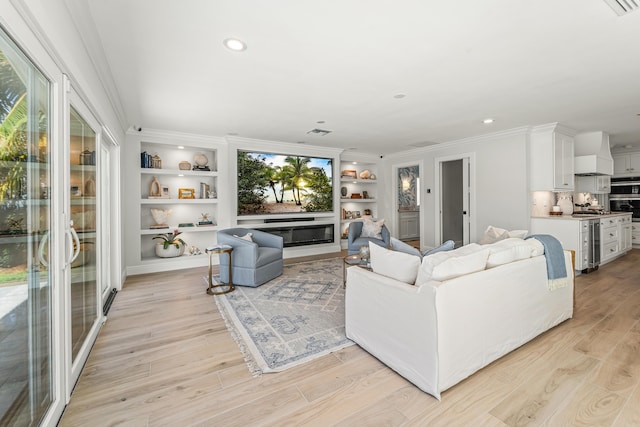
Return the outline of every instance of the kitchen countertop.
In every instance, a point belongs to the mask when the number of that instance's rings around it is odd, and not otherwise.
[[[550,215],[536,216],[532,216],[532,218],[557,219],[558,220],[587,220],[599,218],[605,218],[609,217],[618,216],[631,215],[631,212],[613,212],[605,214],[601,214],[583,215],[585,214],[577,215]]]

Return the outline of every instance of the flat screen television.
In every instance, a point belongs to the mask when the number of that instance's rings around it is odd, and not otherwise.
[[[333,159],[327,158],[298,155],[237,150],[237,161],[238,180],[237,189],[237,212],[238,216],[249,215],[265,215],[296,214],[314,212],[333,212]]]

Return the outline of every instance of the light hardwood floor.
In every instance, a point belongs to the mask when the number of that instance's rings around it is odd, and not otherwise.
[[[440,402],[415,387],[356,345],[284,372],[252,378],[235,343],[227,331],[212,296],[205,295],[205,268],[129,277],[122,291],[118,294],[61,421],[60,426],[258,426],[334,425],[345,426],[566,426],[640,426],[640,250],[634,249],[624,257],[576,280],[576,306],[574,317],[497,361],[445,392]]]

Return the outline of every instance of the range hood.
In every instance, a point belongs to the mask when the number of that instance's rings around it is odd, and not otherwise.
[[[613,161],[610,150],[609,137],[607,133],[600,131],[588,132],[575,135],[575,160],[574,165],[575,169],[574,174],[580,176],[607,175],[613,175]]]

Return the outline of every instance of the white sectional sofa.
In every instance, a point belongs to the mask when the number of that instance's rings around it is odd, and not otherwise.
[[[491,245],[477,246],[470,253],[485,251],[490,268],[439,281],[433,279],[434,267],[424,267],[429,257],[423,258],[415,285],[401,282],[391,274],[386,276],[354,266],[347,270],[346,295],[346,336],[424,391],[440,399],[441,393],[490,363],[572,316],[573,312],[573,271],[570,252],[564,251],[564,262],[568,274],[566,286],[553,290],[549,288],[545,256],[534,251],[527,257],[525,247],[518,242],[518,250],[526,253],[511,261],[512,256],[495,248]],[[459,265],[465,265],[465,248],[439,257]],[[425,268],[432,273],[424,275]]]

